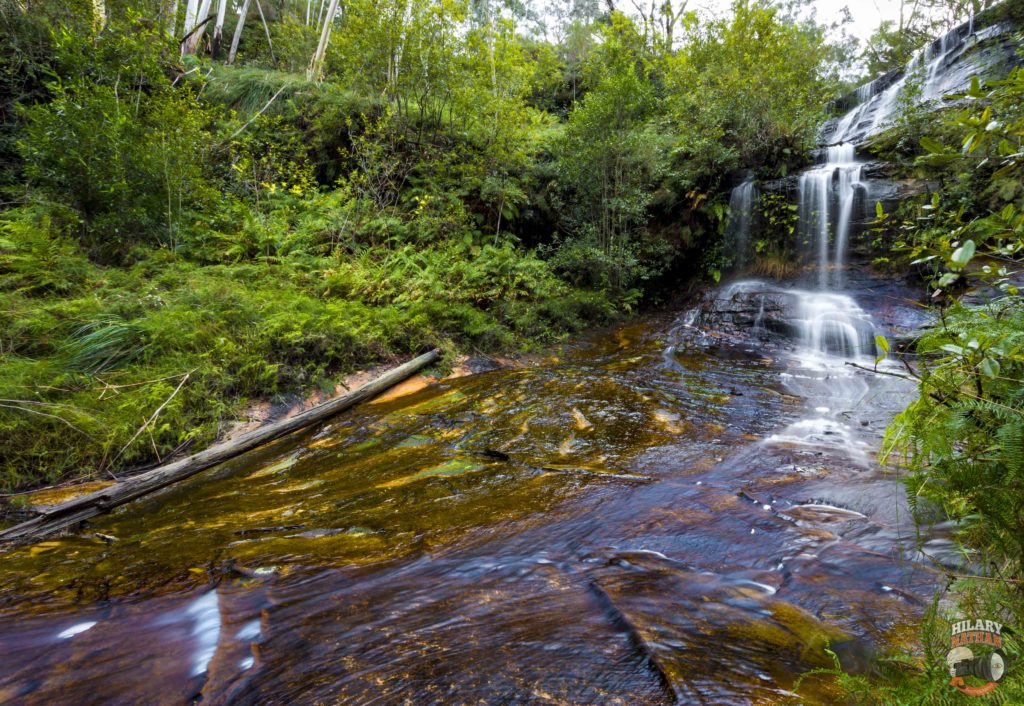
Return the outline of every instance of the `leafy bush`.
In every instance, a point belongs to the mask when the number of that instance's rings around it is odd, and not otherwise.
[[[71,75],[51,82],[52,101],[25,108],[25,125],[19,145],[29,186],[48,200],[69,205],[79,218],[79,236],[91,255],[100,262],[119,262],[128,246],[141,242],[175,248],[188,236],[190,215],[202,210],[211,195],[203,176],[209,140],[204,128],[210,119],[187,89],[175,89],[160,70],[158,49],[165,45],[161,36],[140,27],[135,33],[104,33],[97,41],[96,53],[112,61],[123,60],[125,52],[137,51],[139,55],[129,60],[139,71],[133,84],[105,74],[101,61],[83,61],[83,39],[67,32],[58,40],[59,63],[72,64],[79,73],[82,65],[100,67],[96,75]]]

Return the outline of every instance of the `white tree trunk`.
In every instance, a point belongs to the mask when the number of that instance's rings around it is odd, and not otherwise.
[[[326,0],[320,0],[319,7],[317,13],[316,28],[318,33],[321,31],[322,27],[323,16],[325,11],[326,5]]]
[[[245,20],[247,16],[251,0],[244,0],[240,9],[239,16],[235,29],[227,61],[228,64],[233,64],[235,59],[239,43]]]
[[[169,34],[172,36],[176,36],[177,32],[177,17],[179,5],[179,0],[173,0],[170,6],[168,15],[164,24],[165,32],[168,27],[170,28]]]
[[[204,22],[208,17],[212,0],[201,0],[195,19],[188,28],[188,32],[193,32],[183,43],[182,54],[195,54],[205,31],[206,25],[199,27],[200,23]]]
[[[194,28],[196,23],[199,10],[199,4],[200,0],[187,0],[185,16],[184,21],[184,25],[182,29],[182,35],[186,34]]]
[[[276,59],[274,53],[272,39],[269,31],[269,27],[264,14],[260,0],[255,0],[257,7],[265,33],[272,62],[276,64]]]
[[[227,6],[227,0],[218,0],[217,15],[213,34],[212,47],[212,56],[216,58],[219,53],[220,45],[222,41],[224,24]]]
[[[333,24],[339,2],[339,0],[331,0],[331,2],[326,16],[323,25],[318,46],[307,71],[307,78],[312,81],[316,81],[320,79],[322,72],[323,63]]]
[[[106,21],[106,10],[104,0],[92,0],[93,14],[93,25],[94,31],[99,32],[105,27]]]

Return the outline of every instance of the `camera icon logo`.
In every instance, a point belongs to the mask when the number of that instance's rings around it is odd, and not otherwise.
[[[945,657],[951,678],[950,685],[967,695],[980,696],[993,692],[1005,674],[1009,661],[1003,650],[1003,624],[989,620],[963,620],[953,623],[951,630],[951,648]]]

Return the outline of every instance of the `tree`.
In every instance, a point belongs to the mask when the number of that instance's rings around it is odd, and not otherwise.
[[[331,0],[327,15],[322,28],[318,45],[316,50],[311,60],[307,73],[308,80],[319,80],[322,73],[324,58],[339,4],[339,0]]]
[[[901,0],[897,19],[883,21],[868,40],[862,55],[865,61],[869,78],[875,78],[891,71],[903,68],[916,51],[939,35],[949,31],[972,16],[993,5],[995,0]]]
[[[209,19],[211,0],[190,0],[186,20],[186,35],[181,48],[182,54],[195,54],[200,43]]]
[[[676,29],[685,15],[689,0],[681,0],[677,8],[671,0],[650,0],[649,6],[645,6],[642,0],[631,0],[642,21],[644,38],[654,51],[666,54],[673,52],[676,36]]]
[[[233,64],[236,57],[244,24],[247,17],[251,0],[243,0],[239,13],[227,60],[227,64]]]
[[[647,221],[647,210],[653,189],[664,167],[660,142],[649,128],[656,104],[644,40],[633,21],[621,13],[612,13],[609,24],[601,29],[601,38],[584,71],[591,89],[570,114],[563,139],[558,143],[559,182],[563,192],[565,226],[570,235],[561,245],[554,261],[563,271],[572,272],[587,284],[620,291],[631,286],[640,274],[638,237]]]
[[[772,164],[786,166],[787,155],[804,151],[814,144],[826,97],[836,82],[842,65],[832,46],[827,42],[824,28],[811,20],[797,20],[782,13],[776,5],[758,0],[736,0],[731,18],[714,21],[692,29],[688,45],[667,61],[667,110],[678,144],[678,153],[690,159],[688,170],[703,173]]]
[[[227,0],[218,0],[217,14],[214,29],[211,50],[211,54],[214,58],[218,57],[223,34],[223,29],[227,6]]]

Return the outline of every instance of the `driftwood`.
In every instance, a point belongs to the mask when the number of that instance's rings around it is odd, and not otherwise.
[[[106,488],[67,501],[44,511],[38,516],[0,532],[0,541],[34,541],[109,511],[114,508],[187,478],[262,445],[317,423],[378,395],[440,359],[440,353],[435,349],[386,373],[349,393],[317,406],[290,418],[259,428],[175,462],[164,465]]]

